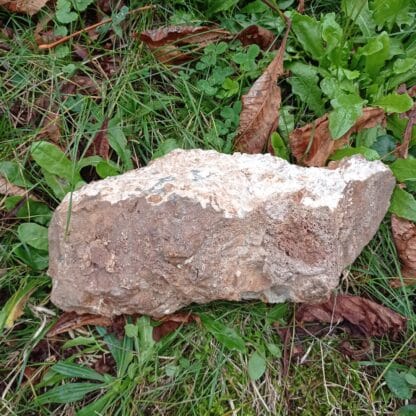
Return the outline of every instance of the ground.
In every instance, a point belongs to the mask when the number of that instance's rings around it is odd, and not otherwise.
[[[145,2],[99,1],[74,2],[58,0],[31,17],[0,9],[0,177],[6,177],[16,186],[1,196],[0,249],[0,414],[5,415],[241,415],[383,415],[416,414],[409,406],[416,400],[386,384],[386,375],[391,369],[414,375],[416,311],[414,307],[415,286],[391,288],[390,281],[400,275],[400,264],[391,233],[389,213],[379,231],[354,264],[343,274],[338,292],[367,297],[407,317],[407,330],[396,339],[373,338],[360,355],[346,354],[342,343],[347,340],[360,349],[363,341],[336,327],[321,325],[320,332],[296,333],[292,316],[298,305],[267,305],[260,302],[223,302],[189,307],[185,310],[199,316],[202,321],[185,325],[154,343],[151,335],[154,322],[145,317],[128,317],[124,334],[124,321],[107,328],[91,325],[51,337],[45,337],[62,312],[49,302],[51,283],[46,274],[47,256],[46,230],[51,214],[65,193],[84,183],[139,167],[175,148],[206,148],[231,153],[241,110],[241,97],[268,65],[276,52],[252,46],[243,47],[237,41],[215,43],[193,50],[192,59],[173,67],[160,62],[140,39],[141,31],[166,25],[186,25],[217,24],[235,34],[250,24],[262,25],[281,38],[286,25],[276,12],[259,2],[229,0],[152,2],[156,8],[134,12]],[[291,92],[294,82],[281,79],[282,103],[279,132],[285,144],[290,126],[306,124],[328,109],[329,101],[315,102]],[[319,18],[320,14],[334,12],[347,40],[360,30],[341,15],[341,1],[313,0],[306,2],[305,14]],[[100,32],[86,31],[49,50],[37,48],[101,20],[103,16],[113,16],[113,26],[102,26]],[[414,24],[404,22],[400,33],[395,21],[389,26],[393,43],[414,32]],[[286,65],[303,53],[291,32],[288,43]],[[298,7],[295,1],[279,1],[279,6],[286,11]],[[364,80],[367,101],[377,100]],[[364,69],[373,77],[383,77],[368,65]],[[43,140],[42,150],[32,144]],[[291,335],[285,343],[285,328]],[[407,388],[414,385],[409,375]],[[388,77],[386,92],[393,81]],[[306,97],[313,97],[313,87]]]

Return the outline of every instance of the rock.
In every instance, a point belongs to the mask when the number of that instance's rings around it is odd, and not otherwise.
[[[389,169],[380,162],[369,162],[358,156],[343,160],[336,168],[306,168],[293,165],[271,155],[221,154],[214,151],[192,150],[177,150],[153,162],[149,166],[87,185],[65,198],[54,214],[49,230],[50,263],[48,273],[53,279],[52,301],[63,310],[106,315],[141,313],[161,317],[193,302],[204,303],[220,299],[234,300],[257,299],[273,303],[289,300],[300,302],[319,302],[325,300],[337,285],[341,273],[346,266],[352,263],[376,232],[387,210],[395,181]],[[67,218],[70,210],[69,225],[66,234]]]

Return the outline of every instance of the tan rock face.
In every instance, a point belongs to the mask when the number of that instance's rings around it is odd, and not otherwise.
[[[342,270],[353,261],[373,236],[386,212],[395,181],[389,169],[380,162],[369,162],[359,157],[353,157],[341,162],[336,169],[306,168],[293,165],[271,155],[221,154],[214,151],[192,150],[188,151],[176,150],[146,167],[84,186],[72,195],[72,208],[68,195],[55,212],[49,231],[50,262],[48,274],[53,278],[52,301],[63,310],[106,315],[141,313],[156,316],[165,315],[193,302],[204,303],[220,299],[236,300],[259,299],[273,303],[289,300],[300,302],[318,302],[324,300],[337,285]],[[69,210],[70,220],[67,235],[65,231]]]

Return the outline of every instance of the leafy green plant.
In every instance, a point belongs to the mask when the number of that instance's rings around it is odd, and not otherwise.
[[[414,369],[408,369],[408,371],[399,371],[392,369],[386,372],[385,377],[386,383],[390,390],[394,395],[396,397],[403,400],[407,400],[411,399],[416,389],[416,373]]]

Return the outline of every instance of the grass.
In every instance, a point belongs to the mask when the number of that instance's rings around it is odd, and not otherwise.
[[[50,284],[43,271],[37,272],[23,263],[14,250],[18,243],[17,226],[24,221],[32,221],[41,214],[28,204],[19,219],[6,219],[0,223],[0,303],[3,307],[16,293],[22,295],[26,284],[36,284],[25,304],[23,312],[0,337],[0,415],[70,415],[109,392],[110,398],[99,415],[260,415],[265,414],[300,415],[393,415],[405,402],[396,398],[385,384],[384,375],[389,368],[410,368],[414,366],[416,313],[414,306],[416,288],[391,289],[389,279],[400,275],[400,268],[387,218],[374,238],[354,264],[342,277],[340,292],[366,296],[408,317],[408,330],[402,340],[374,339],[374,348],[360,360],[352,360],[339,353],[340,342],[349,337],[330,328],[324,337],[309,336],[293,340],[289,350],[294,354],[286,375],[282,359],[284,346],[272,322],[280,319],[280,327],[292,328],[291,313],[296,307],[290,304],[286,313],[280,308],[258,302],[219,302],[202,306],[191,306],[186,310],[205,314],[242,335],[246,346],[245,352],[230,351],[207,330],[195,324],[185,326],[151,346],[140,345],[140,337],[126,337],[121,341],[97,327],[89,327],[49,339],[44,336],[60,313],[49,301]],[[254,71],[243,71],[234,64],[235,75],[240,79],[239,90],[230,97],[219,98],[202,93],[196,82],[212,75],[212,69],[196,72],[195,61],[184,65],[181,71],[172,71],[159,63],[135,35],[144,29],[190,19],[194,25],[207,20],[204,2],[196,1],[183,5],[179,2],[160,2],[157,12],[149,12],[129,17],[121,39],[102,37],[92,40],[86,34],[50,52],[42,53],[33,48],[36,20],[0,11],[0,23],[12,31],[13,38],[1,40],[9,50],[5,54],[0,47],[0,130],[1,134],[0,161],[15,161],[32,183],[30,190],[47,209],[42,215],[49,215],[60,201],[45,181],[44,175],[30,156],[30,144],[38,140],[44,120],[57,116],[61,119],[61,132],[56,142],[73,162],[81,159],[105,119],[114,119],[125,133],[134,167],[145,165],[156,154],[163,154],[170,146],[211,148],[225,152],[231,152],[236,122],[233,118],[238,109],[232,107],[272,57],[266,53]],[[111,388],[95,391],[70,404],[39,404],[36,398],[62,383],[63,376],[50,370],[53,364],[63,360],[97,368],[107,361]],[[73,77],[73,64],[77,74],[91,77],[99,91],[78,91],[67,97],[60,88]],[[235,8],[209,18],[237,31],[248,16]],[[249,359],[256,350],[267,358],[267,367],[263,376],[254,382],[248,375]],[[286,94],[282,105],[294,107],[295,122],[308,120],[311,116],[303,105],[293,96]],[[336,1],[308,1],[308,13],[338,10]],[[87,50],[87,58],[80,59],[69,52],[81,44]],[[81,172],[86,181],[98,178],[94,170],[87,166]],[[112,156],[123,172],[130,168],[116,151]],[[228,66],[232,50],[218,57],[219,66]],[[109,75],[108,66],[111,61],[117,62],[117,76]],[[81,20],[67,27],[72,32],[85,25]],[[261,22],[271,22],[271,14],[257,15]],[[304,352],[298,357],[294,351],[301,345]],[[104,40],[110,45],[103,49]]]

